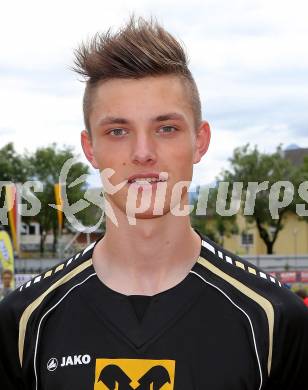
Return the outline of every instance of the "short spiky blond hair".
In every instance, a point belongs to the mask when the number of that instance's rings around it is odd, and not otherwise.
[[[198,90],[193,77],[188,67],[188,60],[183,46],[169,33],[152,18],[148,20],[131,16],[127,24],[113,34],[110,29],[105,33],[98,33],[86,43],[82,43],[76,51],[73,70],[84,77],[86,81],[83,103],[84,120],[86,128],[90,133],[89,115],[91,111],[94,89],[103,82],[115,78],[138,79],[150,76],[175,75],[181,77],[186,85],[194,114],[196,127],[201,123],[201,105]]]

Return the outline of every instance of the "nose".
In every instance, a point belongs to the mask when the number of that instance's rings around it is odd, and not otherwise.
[[[135,138],[132,149],[132,161],[136,164],[149,164],[151,165],[155,163],[157,159],[156,153],[155,140],[149,134],[143,133],[138,133]]]

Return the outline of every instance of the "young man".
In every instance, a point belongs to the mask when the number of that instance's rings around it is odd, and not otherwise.
[[[193,167],[207,151],[210,138],[209,124],[202,120],[198,91],[187,65],[186,57],[180,44],[160,26],[151,22],[131,20],[125,27],[114,34],[97,35],[87,46],[80,47],[76,57],[77,70],[87,78],[84,100],[85,129],[81,135],[82,148],[91,164],[102,172],[109,210],[105,236],[76,255],[24,285],[5,300],[0,307],[0,381],[2,389],[79,390],[132,390],[212,390],[303,389],[308,387],[308,313],[301,301],[272,277],[215,244],[192,229],[188,213],[182,212],[188,204],[187,186],[181,184],[191,180]]]
[[[11,284],[13,279],[13,274],[11,270],[7,269],[6,269],[2,271],[2,288],[0,288],[0,301],[7,296],[12,292]]]

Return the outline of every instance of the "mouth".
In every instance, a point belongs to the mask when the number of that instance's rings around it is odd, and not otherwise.
[[[141,179],[136,179],[128,180],[128,184],[148,185],[154,184],[160,182],[164,182],[167,180],[163,180],[152,178],[143,178]]]
[[[166,172],[162,172],[159,174],[144,174],[134,175],[129,178],[128,179],[128,184],[134,184],[142,186],[147,186],[162,182],[166,182],[168,178],[168,174]]]

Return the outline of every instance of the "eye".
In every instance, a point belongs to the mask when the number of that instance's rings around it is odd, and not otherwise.
[[[177,128],[173,126],[169,125],[165,126],[164,126],[160,128],[159,128],[158,132],[160,133],[164,133],[167,134],[172,133],[178,130],[177,129]]]
[[[111,132],[110,130],[108,134],[112,134],[110,135],[117,137],[122,136],[128,133],[127,132],[125,129],[119,128],[114,128],[116,129],[112,129]]]

